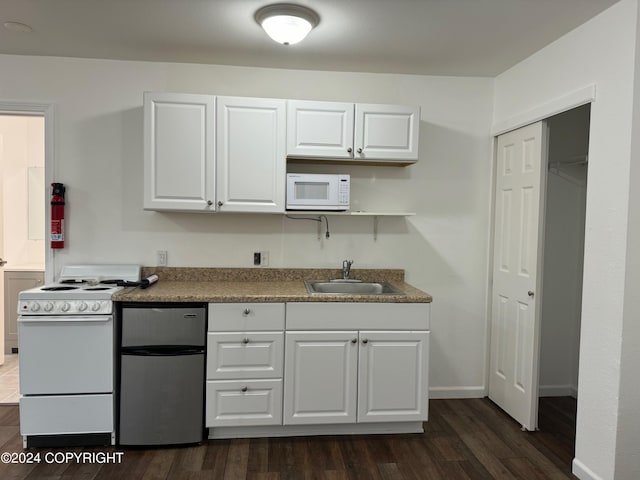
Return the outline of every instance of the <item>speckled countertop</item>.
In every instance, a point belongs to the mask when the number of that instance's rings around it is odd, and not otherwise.
[[[198,268],[176,267],[144,267],[142,271],[143,277],[154,273],[159,276],[159,281],[147,289],[127,288],[115,294],[112,300],[123,302],[211,302],[215,303],[230,302],[362,302],[395,303],[429,303],[433,300],[430,295],[404,282],[404,271],[387,269],[373,270],[364,270],[352,269],[351,278],[367,281],[385,281],[402,291],[406,295],[308,294],[304,284],[304,279],[323,280],[341,278],[342,272],[337,269],[273,269],[251,268]]]

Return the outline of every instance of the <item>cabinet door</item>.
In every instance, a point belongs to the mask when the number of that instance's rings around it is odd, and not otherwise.
[[[317,424],[356,423],[357,378],[357,331],[330,332],[286,332],[285,367],[284,424]]]
[[[215,210],[215,177],[214,118],[215,97],[207,95],[156,93],[145,92],[144,97],[144,208],[154,210],[211,211]]]
[[[5,353],[10,354],[14,348],[18,348],[18,326],[17,322],[18,312],[18,296],[20,291],[30,289],[43,284],[44,280],[44,271],[17,271],[5,270],[4,275],[4,297],[5,301],[4,310],[5,320],[4,329]]]
[[[285,140],[286,133],[285,118],[285,100],[232,97],[217,97],[217,180],[218,210],[224,212],[265,212],[280,213],[285,211],[285,187],[286,173]]]
[[[428,410],[428,345],[429,333],[425,331],[390,332],[386,331],[360,331],[358,391],[358,422],[420,421],[427,420]]]
[[[287,107],[287,155],[292,157],[353,158],[354,103],[339,103],[289,100]]]
[[[355,111],[355,159],[366,160],[397,160],[414,161],[418,159],[419,128],[420,118],[420,107],[416,106],[379,105],[375,104],[356,104]]]

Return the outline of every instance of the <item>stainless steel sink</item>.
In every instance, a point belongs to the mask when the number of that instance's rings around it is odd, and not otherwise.
[[[385,282],[369,282],[349,280],[314,280],[305,280],[305,285],[309,294],[334,294],[357,295],[405,295],[405,293]]]

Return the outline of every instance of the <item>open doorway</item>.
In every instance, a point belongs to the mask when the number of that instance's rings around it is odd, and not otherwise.
[[[0,114],[0,258],[0,320],[0,399],[0,403],[18,401],[18,379],[17,296],[20,291],[43,283],[45,266],[45,132],[45,120],[42,114]]]
[[[546,193],[544,250],[543,257],[543,288],[541,322],[539,385],[539,428],[544,431],[556,430],[559,438],[570,436],[575,437],[575,414],[577,403],[579,350],[582,296],[588,157],[590,114],[590,103],[547,118],[548,134],[548,171]]]

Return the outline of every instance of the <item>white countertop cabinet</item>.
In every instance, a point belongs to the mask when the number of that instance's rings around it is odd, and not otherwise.
[[[319,331],[301,332],[286,332],[286,354],[284,408],[284,425],[340,423],[356,423],[358,358],[357,331]]]
[[[228,427],[282,425],[282,386],[284,345],[284,304],[279,303],[257,304],[209,304],[209,323],[207,340],[205,422],[205,427]]]
[[[428,391],[430,307],[428,303],[377,303],[294,302],[283,304],[210,304],[207,367],[206,425],[212,438],[360,433],[409,433],[422,431],[422,422],[428,419]]]

